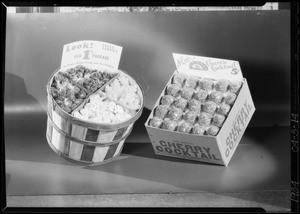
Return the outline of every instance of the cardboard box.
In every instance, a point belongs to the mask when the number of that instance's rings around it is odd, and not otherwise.
[[[177,69],[173,74],[166,85],[170,84],[175,73],[178,72],[188,75],[217,79],[239,80],[243,83],[234,104],[231,109],[223,125],[216,136],[190,134],[167,130],[149,126],[149,121],[153,116],[155,107],[159,105],[161,97],[165,94],[166,87],[164,89],[158,99],[145,124],[148,133],[154,150],[157,155],[160,155],[213,163],[228,166],[229,162],[233,155],[243,135],[254,112],[255,108],[248,85],[247,80],[243,78],[239,63],[238,61],[229,60],[196,56],[189,55],[173,54]]]

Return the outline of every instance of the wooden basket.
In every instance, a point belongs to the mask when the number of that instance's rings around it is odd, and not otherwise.
[[[141,99],[141,108],[129,119],[121,123],[114,124],[89,122],[75,117],[63,110],[55,101],[51,95],[50,87],[54,74],[59,70],[58,68],[51,76],[46,86],[47,90],[48,112],[47,132],[46,134],[49,145],[57,154],[66,158],[72,161],[90,165],[97,165],[111,161],[119,155],[121,151],[126,138],[131,132],[135,121],[139,118],[142,113],[144,104],[144,92],[141,87],[130,75],[123,71],[119,70],[119,72],[122,72],[137,84],[139,89],[138,91]],[[93,93],[86,90],[87,94],[85,100],[76,110],[81,109]],[[98,91],[102,89],[120,75],[117,75],[100,88]]]

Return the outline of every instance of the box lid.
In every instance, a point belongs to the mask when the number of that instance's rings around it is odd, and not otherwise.
[[[216,79],[225,79],[232,80],[243,81],[243,77],[241,69],[238,61],[224,59],[214,58],[205,57],[192,55],[188,55],[173,53],[173,56],[177,70],[182,73],[189,75],[193,75],[201,77]]]

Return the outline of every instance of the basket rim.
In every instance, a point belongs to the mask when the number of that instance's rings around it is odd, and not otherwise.
[[[144,106],[144,100],[145,96],[144,91],[143,91],[141,86],[133,77],[123,70],[119,69],[115,69],[105,66],[100,65],[102,66],[99,67],[115,70],[118,72],[122,72],[128,76],[138,85],[141,95],[142,103],[140,109],[130,118],[129,119],[119,123],[98,123],[96,122],[83,120],[79,118],[77,118],[61,109],[59,105],[58,105],[50,94],[50,83],[51,83],[55,73],[57,73],[60,69],[61,68],[56,69],[50,76],[46,85],[47,96],[48,95],[52,102],[52,108],[61,116],[65,119],[70,120],[72,124],[82,125],[82,126],[99,130],[99,129],[108,130],[115,130],[126,126],[134,122],[141,116]],[[91,94],[91,95],[95,93],[95,92]],[[85,99],[89,99],[89,96],[88,98]],[[49,106],[49,101],[48,104]]]

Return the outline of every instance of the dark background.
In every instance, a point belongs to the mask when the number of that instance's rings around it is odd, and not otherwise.
[[[150,88],[146,98],[145,107],[151,109],[167,81],[175,70],[175,66],[172,56],[172,52],[236,60],[240,62],[243,74],[248,82],[254,103],[257,109],[251,121],[249,126],[258,126],[289,125],[290,97],[290,36],[289,11],[259,11],[200,12],[168,12],[142,13],[125,13],[85,14],[84,18],[78,14],[8,14],[7,22],[6,43],[5,108],[10,111],[16,110],[14,103],[21,107],[25,102],[27,108],[45,110],[46,105],[45,86],[49,77],[54,70],[59,67],[64,44],[80,40],[98,40],[112,43],[124,47],[119,67],[134,76],[139,81],[138,75],[143,76]],[[24,90],[37,101],[32,102],[24,98]],[[25,88],[19,88],[23,85],[16,82],[22,81]]]

